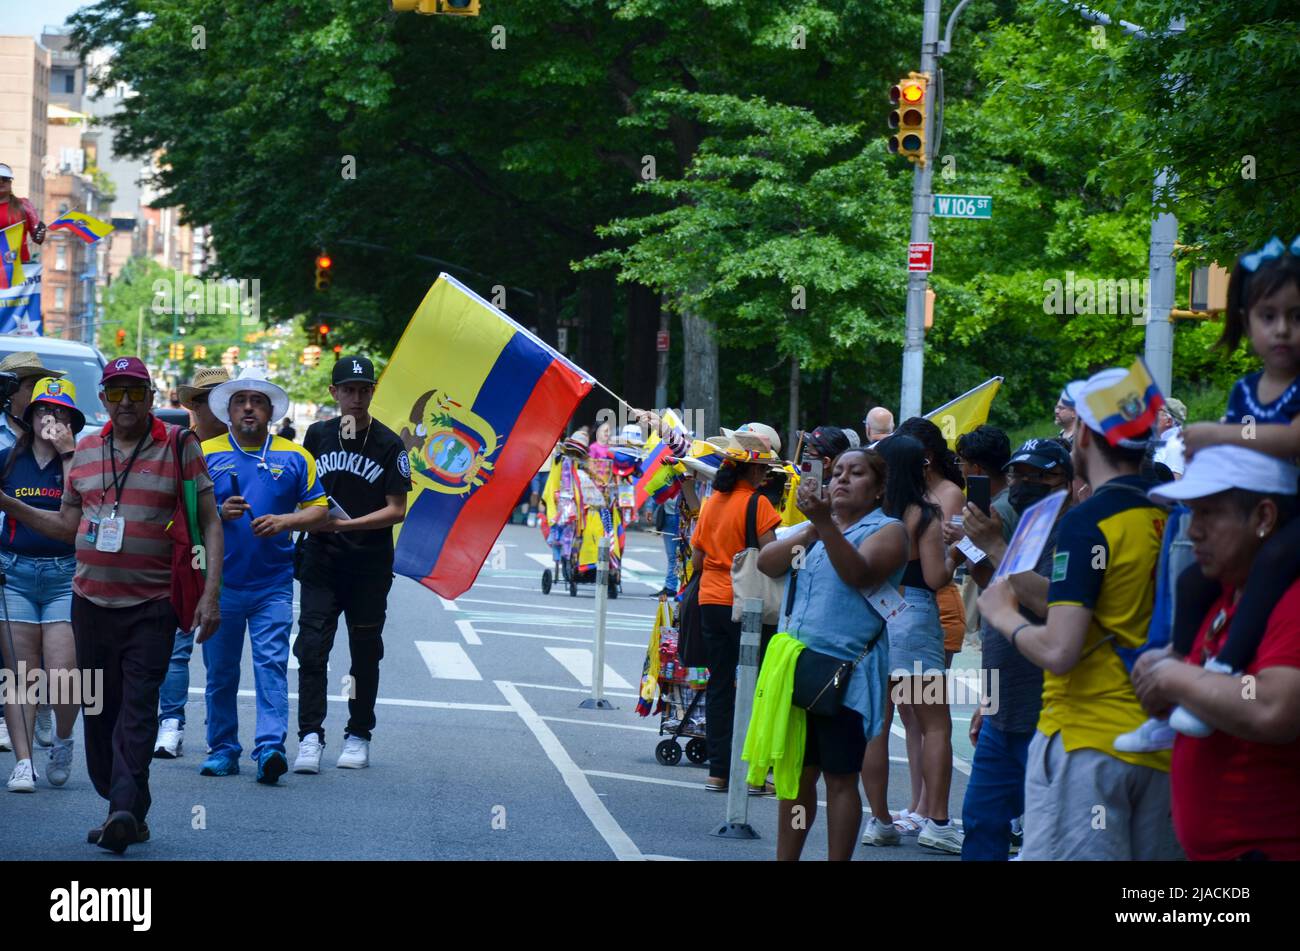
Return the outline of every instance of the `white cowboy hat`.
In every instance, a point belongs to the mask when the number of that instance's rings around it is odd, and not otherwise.
[[[280,387],[268,381],[263,374],[255,370],[245,369],[237,378],[217,385],[210,391],[209,406],[215,417],[224,424],[230,426],[229,403],[236,393],[246,391],[258,392],[267,396],[271,403],[270,420],[279,420],[287,415],[289,404],[288,394]]]

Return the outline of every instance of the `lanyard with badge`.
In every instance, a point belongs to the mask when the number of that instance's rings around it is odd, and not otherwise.
[[[93,542],[97,551],[109,553],[115,553],[121,551],[125,530],[125,519],[118,516],[120,500],[130,474],[139,455],[149,437],[147,433],[140,438],[120,478],[116,464],[116,451],[112,432],[107,439],[113,474],[114,501],[110,516],[97,522],[91,520],[86,540]]]

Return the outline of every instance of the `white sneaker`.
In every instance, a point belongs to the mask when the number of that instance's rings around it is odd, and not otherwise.
[[[901,844],[901,834],[893,823],[883,823],[874,816],[870,816],[862,840],[862,845],[875,846],[892,846]]]
[[[177,758],[182,755],[183,741],[183,729],[179,719],[171,718],[162,721],[158,733],[154,753],[154,758],[171,759]]]
[[[931,818],[926,818],[918,837],[918,845],[960,856],[964,837],[951,820],[944,826],[939,826]]]
[[[313,732],[299,741],[299,750],[293,766],[293,772],[303,774],[318,774],[323,750],[323,744],[318,734]]]
[[[1178,733],[1192,737],[1201,738],[1209,736],[1216,731],[1198,717],[1182,706],[1176,706],[1170,715],[1169,726]]]
[[[51,708],[47,705],[42,705],[38,707],[35,719],[34,735],[35,745],[42,748],[48,748],[52,746],[54,740]]]
[[[7,783],[8,791],[31,793],[36,792],[35,773],[30,759],[24,759],[18,761]]]
[[[0,715],[0,752],[11,751],[12,747],[10,736],[4,718]]]
[[[50,752],[47,764],[47,778],[51,785],[58,787],[63,786],[69,778],[72,765],[73,750],[75,741],[70,738],[65,740],[61,739],[54,743]]]
[[[1169,721],[1153,718],[1144,721],[1136,730],[1117,736],[1113,742],[1113,746],[1117,751],[1133,753],[1145,753],[1156,752],[1172,748],[1176,733]]]
[[[338,768],[345,768],[358,769],[368,767],[370,741],[355,737],[349,736],[345,738],[343,749],[336,764]]]

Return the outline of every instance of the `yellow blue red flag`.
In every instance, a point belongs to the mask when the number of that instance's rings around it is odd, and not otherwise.
[[[24,223],[18,222],[0,231],[0,290],[8,289],[23,284],[25,280],[24,270],[21,258],[24,238]]]
[[[447,599],[460,595],[471,585],[523,491],[553,449],[575,407],[592,388],[593,378],[453,277],[441,273],[411,319],[380,380],[371,413],[399,434],[404,444],[414,490],[404,522],[396,527],[394,572],[415,579]]]
[[[1143,359],[1138,358],[1128,369],[1126,374],[1109,387],[1090,393],[1086,398],[1090,410],[1100,425],[1101,430],[1111,445],[1116,445],[1124,438],[1145,437],[1156,423],[1159,409],[1164,405],[1165,400]]]
[[[48,226],[49,231],[66,230],[75,235],[87,243],[94,243],[111,233],[114,229],[113,225],[83,213],[74,211],[67,211]]]

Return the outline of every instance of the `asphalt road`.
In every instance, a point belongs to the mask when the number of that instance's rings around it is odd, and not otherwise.
[[[346,638],[341,630],[331,660],[327,745],[319,776],[286,775],[274,788],[256,784],[251,759],[238,777],[201,778],[204,669],[200,651],[194,652],[184,756],[153,762],[151,842],[128,850],[134,859],[171,859],[766,860],[774,858],[777,808],[774,798],[748,799],[748,819],[761,838],[745,842],[709,835],[725,818],[726,797],[703,789],[706,769],[683,760],[670,768],[655,761],[659,720],[635,715],[636,691],[656,605],[648,594],[661,586],[664,555],[657,536],[630,531],[622,596],[609,602],[605,691],[616,710],[580,709],[589,689],[594,621],[594,586],[542,595],[539,582],[548,554],[537,529],[508,525],[473,588],[451,603],[404,577],[395,581],[390,602],[371,766],[363,771],[334,769],[346,716],[341,681],[348,668]],[[35,795],[0,792],[0,858],[113,861],[116,857],[84,843],[85,830],[102,820],[106,808],[87,780],[79,725],[76,764],[71,780],[57,790],[41,780]],[[950,804],[958,819],[971,752],[966,732],[971,705],[953,707],[955,760]],[[890,808],[906,807],[910,789],[901,728],[896,722],[891,743]],[[858,860],[958,860],[917,846],[913,835],[898,848],[857,848]],[[252,748],[254,702],[251,661],[246,647],[241,686],[241,742]],[[817,819],[804,855],[808,860],[826,857],[824,819]],[[290,723],[296,721],[296,670],[290,669]],[[967,647],[956,666],[977,667],[979,650]],[[290,730],[289,760],[296,754],[296,733]],[[11,769],[12,754],[0,754],[0,764]]]

